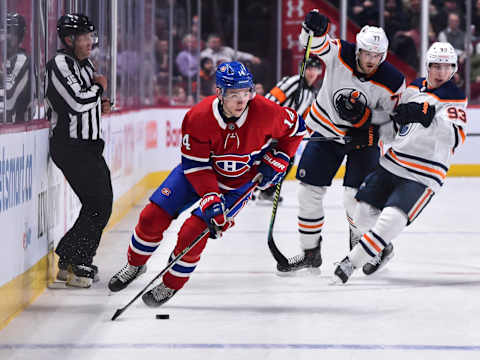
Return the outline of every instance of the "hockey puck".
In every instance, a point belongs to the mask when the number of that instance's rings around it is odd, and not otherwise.
[[[169,314],[156,314],[156,319],[169,319]]]

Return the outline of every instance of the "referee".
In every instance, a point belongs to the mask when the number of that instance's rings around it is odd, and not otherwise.
[[[317,57],[310,57],[306,62],[304,78],[300,80],[300,75],[288,76],[281,79],[264,97],[280,105],[292,108],[305,119],[316,96],[316,90],[314,86],[315,82],[321,74],[322,70],[322,61]],[[275,191],[275,187],[271,187],[258,193],[257,198],[259,202],[265,202],[267,205],[272,203]],[[294,157],[292,157],[287,172],[288,173],[294,162]],[[282,197],[280,197],[278,202],[282,202]],[[300,86],[299,95],[296,94]]]
[[[57,280],[65,281],[68,286],[89,288],[95,278],[98,270],[92,262],[99,244],[102,233],[111,215],[113,195],[109,169],[102,154],[105,144],[101,137],[101,114],[110,112],[110,101],[102,96],[107,87],[107,81],[104,76],[96,74],[94,66],[89,58],[93,45],[97,42],[95,27],[86,16],[79,14],[67,14],[59,18],[57,25],[57,33],[64,47],[47,63],[45,84],[46,88],[46,113],[50,123],[50,154],[53,161],[62,172],[73,190],[80,200],[82,207],[75,223],[61,239],[55,251],[59,256]]]
[[[8,13],[6,18],[7,30],[6,42],[7,48],[7,60],[5,64],[6,76],[5,83],[0,73],[0,87],[4,85],[6,90],[0,88],[0,97],[6,94],[6,119],[7,123],[22,123],[30,120],[28,111],[31,104],[31,71],[30,67],[31,63],[30,58],[26,51],[21,46],[26,30],[26,23],[25,19],[21,14],[15,13]]]

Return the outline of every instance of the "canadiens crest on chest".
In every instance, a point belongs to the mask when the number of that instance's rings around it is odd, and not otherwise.
[[[249,171],[250,167],[249,163],[250,159],[250,155],[243,155],[228,154],[224,155],[218,155],[212,156],[213,160],[213,166],[216,172],[223,176],[228,177],[238,177],[244,174]]]

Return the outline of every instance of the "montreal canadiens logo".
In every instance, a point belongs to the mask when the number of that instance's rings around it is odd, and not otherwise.
[[[167,197],[171,195],[171,190],[168,188],[165,187],[161,189],[161,193],[166,196],[167,196]]]
[[[216,172],[223,176],[228,177],[238,177],[246,173],[250,168],[249,162],[250,160],[250,155],[222,155],[218,156],[213,156],[213,166]]]

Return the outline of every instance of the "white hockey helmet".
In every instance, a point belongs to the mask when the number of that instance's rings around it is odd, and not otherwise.
[[[454,69],[451,75],[450,80],[458,69],[458,58],[457,54],[455,50],[451,44],[447,42],[434,42],[427,51],[426,56],[426,64],[425,62],[427,72],[428,74],[430,64],[434,63],[445,64],[454,64]]]
[[[359,50],[362,49],[366,51],[374,52],[383,54],[380,64],[386,59],[389,44],[388,39],[383,29],[379,27],[365,25],[356,36],[356,55],[358,59]]]

